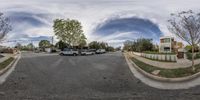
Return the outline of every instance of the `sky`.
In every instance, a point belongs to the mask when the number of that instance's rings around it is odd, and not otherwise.
[[[139,38],[152,38],[157,44],[160,36],[174,36],[174,34],[170,33],[167,28],[168,24],[167,20],[170,18],[170,14],[179,12],[184,10],[186,11],[190,9],[198,13],[200,0],[0,0],[0,12],[4,13],[4,15],[10,18],[13,29],[7,36],[5,40],[8,41],[2,44],[7,45],[14,45],[13,42],[7,42],[18,40],[17,42],[24,44],[30,43],[31,41],[37,44],[37,41],[44,39],[51,40],[51,37],[54,36],[55,43],[57,41],[52,28],[54,19],[59,18],[67,19],[67,18],[79,20],[82,24],[84,32],[87,38],[87,42],[96,41],[103,41],[109,43],[109,45],[116,47],[122,45],[124,41],[129,40],[133,40]]]

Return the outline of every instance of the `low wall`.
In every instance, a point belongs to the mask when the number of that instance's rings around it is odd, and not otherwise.
[[[138,56],[142,56],[142,53],[137,52],[133,52],[131,53]]]
[[[140,56],[151,59],[161,61],[175,62],[177,61],[177,57],[176,54],[150,54],[144,53],[132,52],[132,54],[139,56]]]

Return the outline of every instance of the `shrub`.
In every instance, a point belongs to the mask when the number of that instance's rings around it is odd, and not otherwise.
[[[188,53],[190,52],[186,53],[187,57],[187,59],[192,60],[192,53]],[[200,53],[196,53],[195,57],[193,58],[195,59],[199,59],[200,57]]]

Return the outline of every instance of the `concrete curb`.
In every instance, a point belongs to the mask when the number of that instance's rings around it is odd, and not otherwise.
[[[199,76],[200,76],[200,72],[197,73],[190,76],[183,77],[177,78],[167,78],[156,76],[147,72],[143,70],[139,67],[131,60],[130,61],[129,56],[128,58],[126,54],[124,54],[125,58],[132,64],[133,64],[136,69],[141,73],[149,78],[150,78],[157,81],[168,82],[172,83],[175,82],[182,82],[191,80]]]
[[[7,72],[14,64],[17,60],[18,62],[19,57],[20,59],[20,53],[19,55],[15,55],[14,58],[14,59],[8,66],[1,70],[0,71],[0,76]],[[8,59],[9,59],[9,58],[8,57]]]

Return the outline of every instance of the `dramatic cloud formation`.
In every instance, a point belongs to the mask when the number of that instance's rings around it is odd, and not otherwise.
[[[198,13],[200,0],[151,0],[151,2],[148,0],[36,0],[32,1],[22,0],[0,0],[0,12],[3,12],[6,16],[10,17],[12,22],[13,30],[7,37],[7,41],[16,40],[32,40],[48,39],[54,35],[52,26],[54,18],[67,18],[76,19],[81,21],[85,33],[88,39],[88,42],[95,40],[101,41],[105,41],[109,42],[109,44],[117,46],[122,44],[123,41],[127,40],[131,40],[140,37],[144,37],[153,38],[156,43],[161,35],[172,35],[167,28],[167,20],[170,16],[170,13],[177,12],[191,9]]]
[[[135,17],[131,17],[127,18],[117,18],[108,20],[100,24],[95,28],[93,33],[96,33],[93,35],[101,36],[103,37],[107,37],[106,40],[104,39],[105,40],[103,41],[109,40],[110,44],[111,43],[115,42],[113,40],[117,41],[114,43],[118,43],[120,44],[124,42],[124,40],[133,40],[139,38],[151,38],[155,40],[156,43],[158,41],[160,36],[163,34],[159,28],[158,25],[154,24],[154,23],[147,19],[143,19]],[[108,39],[108,36],[109,36],[110,39]]]

